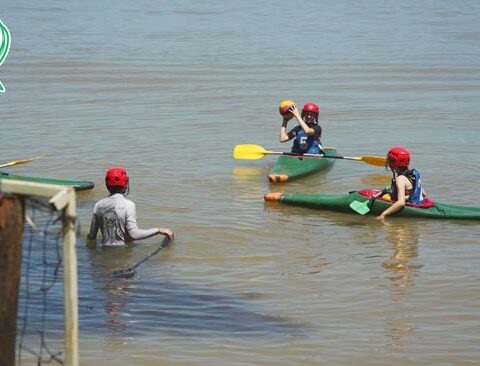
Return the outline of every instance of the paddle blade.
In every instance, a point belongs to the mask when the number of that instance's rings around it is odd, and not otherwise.
[[[39,159],[45,156],[45,154],[42,154],[42,155],[28,159],[13,161],[8,162],[6,163],[0,164],[0,168],[12,166],[23,164]]]
[[[386,167],[387,161],[385,157],[373,156],[363,156],[360,159],[368,164],[376,166]]]
[[[136,271],[134,269],[130,268],[129,269],[123,270],[118,270],[113,272],[112,275],[115,278],[124,278],[128,279],[134,277],[134,276],[136,273]]]
[[[363,215],[367,214],[370,210],[369,205],[369,201],[359,202],[361,201],[352,201],[349,206],[356,212],[362,215]]]
[[[233,157],[236,159],[255,160],[257,160],[263,158],[265,154],[269,153],[261,146],[253,144],[242,144],[235,146],[233,153]]]

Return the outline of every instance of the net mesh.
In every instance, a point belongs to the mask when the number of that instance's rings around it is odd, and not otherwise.
[[[64,334],[63,267],[62,263],[63,253],[63,241],[65,224],[68,220],[63,210],[59,212],[52,209],[47,200],[25,197],[25,222],[23,234],[23,250],[17,324],[17,344],[16,361],[17,365],[24,365],[63,364]]]

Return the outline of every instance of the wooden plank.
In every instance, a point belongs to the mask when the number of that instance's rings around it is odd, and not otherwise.
[[[76,237],[75,225],[76,211],[76,195],[74,189],[71,187],[67,189],[68,203],[65,209],[64,226],[65,230],[63,248],[64,274],[65,334],[65,366],[78,366],[78,359],[79,355],[78,346],[78,305],[77,272]]]
[[[51,197],[56,195],[59,192],[69,187],[57,185],[47,184],[32,182],[28,182],[13,180],[0,180],[0,192],[9,193],[47,197]]]
[[[23,222],[24,213],[23,206],[23,200],[17,196],[2,196],[0,199],[0,338],[1,342],[0,351],[0,365],[15,365],[15,349],[17,312],[21,270]]]

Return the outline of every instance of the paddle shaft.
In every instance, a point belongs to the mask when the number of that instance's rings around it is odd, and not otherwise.
[[[378,166],[385,166],[386,162],[386,158],[375,156],[358,156],[354,157],[348,156],[331,155],[323,154],[303,154],[288,152],[281,152],[269,151],[263,148],[262,146],[253,144],[242,144],[240,145],[236,145],[233,152],[233,156],[235,159],[256,160],[263,158],[266,155],[280,155],[304,158],[326,158],[350,160],[358,161],[362,161],[368,164]]]
[[[377,194],[370,198],[367,202],[368,202],[367,204],[369,208],[370,210],[373,204],[376,199],[382,196],[389,191],[386,189],[384,189]]]
[[[45,155],[43,155],[32,158],[14,161],[12,161],[5,163],[0,164],[0,168],[1,168],[18,165],[23,164],[39,159],[43,157]]]
[[[337,159],[354,160],[358,161],[362,159],[355,157],[343,156],[333,155],[315,154],[311,154],[305,153],[305,154],[286,152],[281,152],[267,151],[266,154],[279,155],[283,155],[302,158],[302,157],[311,158],[328,158]]]
[[[300,158],[306,157],[309,158],[324,158],[341,159],[346,160],[361,161],[371,165],[377,166],[381,166],[381,167],[385,166],[385,159],[381,157],[375,156],[359,156],[355,157],[347,156],[332,155],[316,154],[303,154],[283,152],[279,152],[265,151],[264,154],[286,155],[287,156],[297,156]]]
[[[113,276],[118,277],[122,277],[125,275],[129,275],[129,277],[133,277],[134,274],[136,269],[137,268],[142,264],[155,255],[171,243],[171,240],[167,237],[165,237],[158,247],[152,252],[145,257],[137,263],[130,267],[124,270],[118,270],[113,272]]]
[[[140,266],[142,264],[162,250],[164,248],[169,245],[171,241],[170,240],[168,237],[165,237],[164,239],[158,247],[157,249],[156,249],[140,261],[128,269],[133,270],[134,270]]]

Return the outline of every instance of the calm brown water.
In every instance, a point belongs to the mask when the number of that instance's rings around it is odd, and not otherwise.
[[[155,248],[154,240],[128,249],[87,251],[78,237],[81,343],[81,363],[92,365],[445,365],[480,365],[480,265],[480,226],[474,222],[391,219],[382,225],[373,218],[265,204],[262,196],[270,191],[341,193],[356,188],[381,188],[389,177],[386,171],[359,162],[338,161],[331,170],[285,186],[270,186],[266,177],[275,157],[254,161],[233,160],[230,153],[237,143],[254,143],[279,152],[290,148],[277,141],[280,122],[276,105],[286,98],[302,103],[312,100],[320,104],[325,145],[335,145],[342,155],[382,155],[395,144],[410,148],[429,195],[440,202],[478,206],[480,115],[480,4],[475,1],[430,3],[369,1],[365,2],[305,2],[297,6],[281,0],[264,4],[252,1],[166,2],[87,1],[74,4],[50,0],[37,2],[4,2],[1,17],[12,33],[12,49],[0,71],[7,93],[0,95],[3,162],[48,153],[42,160],[8,170],[20,174],[96,181],[96,190],[78,195],[78,214],[85,234],[94,202],[107,194],[102,184],[104,171],[111,165],[125,165],[131,176],[131,199],[136,202],[141,227],[168,226],[176,232],[175,244],[143,264],[134,280],[112,280],[110,272],[136,262]]]

